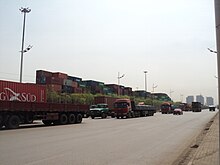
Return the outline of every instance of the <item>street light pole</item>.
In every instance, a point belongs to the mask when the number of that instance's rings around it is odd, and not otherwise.
[[[145,98],[146,100],[147,88],[147,75],[145,75],[149,72],[145,71],[144,70],[145,78]]]
[[[120,79],[124,77],[125,75],[124,73],[121,77],[119,71],[118,73],[118,78],[117,76],[118,80],[118,95],[120,95],[119,88],[120,83]]]
[[[23,65],[23,61],[24,47],[24,43],[25,29],[26,14],[27,13],[28,13],[32,10],[28,8],[20,8],[22,9],[18,9],[23,13],[24,13],[23,26],[22,41],[21,55],[21,59],[20,72],[20,83],[22,83],[22,75]]]
[[[171,95],[174,91],[173,92],[170,88],[170,97],[171,99]]]
[[[220,28],[220,4],[219,0],[215,0],[215,16],[216,32],[216,38],[217,52],[216,50],[217,56],[217,62],[218,74],[217,78],[218,76],[218,87],[220,87],[220,79],[219,81],[220,75],[220,30],[219,32]],[[218,95],[219,97],[218,104],[220,104],[220,88],[218,88]]]

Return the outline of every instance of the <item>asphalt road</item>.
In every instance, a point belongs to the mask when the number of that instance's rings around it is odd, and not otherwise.
[[[217,113],[205,110],[197,113],[189,112],[185,112],[184,115],[178,116],[170,114],[170,115],[158,113],[151,117],[124,119],[93,119],[89,118],[83,120],[83,123],[74,125],[54,126],[47,127],[39,123],[35,126],[22,127],[22,128],[14,130],[0,130],[0,164],[5,165],[89,165],[170,165],[191,143],[215,114]]]

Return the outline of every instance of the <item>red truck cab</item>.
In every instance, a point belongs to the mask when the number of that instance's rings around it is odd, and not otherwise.
[[[164,114],[168,114],[172,113],[172,104],[168,102],[165,102],[161,104],[161,113]]]
[[[127,116],[132,110],[132,101],[129,99],[117,99],[114,104],[114,110],[113,110],[115,114],[117,117],[117,118]]]

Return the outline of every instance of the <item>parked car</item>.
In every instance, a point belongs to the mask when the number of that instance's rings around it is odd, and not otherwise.
[[[175,108],[173,112],[173,115],[183,115],[183,113],[182,109],[178,108]]]

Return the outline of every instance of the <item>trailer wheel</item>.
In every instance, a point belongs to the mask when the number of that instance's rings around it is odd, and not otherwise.
[[[0,115],[0,130],[2,128],[4,124],[4,120],[2,115]]]
[[[50,120],[42,120],[42,121],[46,126],[50,126],[52,123],[52,121]]]
[[[77,114],[76,123],[81,123],[82,121],[82,115],[81,114]]]
[[[68,123],[68,118],[66,114],[61,114],[60,117],[60,124],[62,124],[63,125]]]
[[[76,123],[76,118],[74,114],[70,114],[68,120],[69,123],[72,124]]]
[[[15,129],[19,127],[20,122],[20,118],[16,115],[13,115],[9,117],[6,123],[6,128],[13,129]]]

